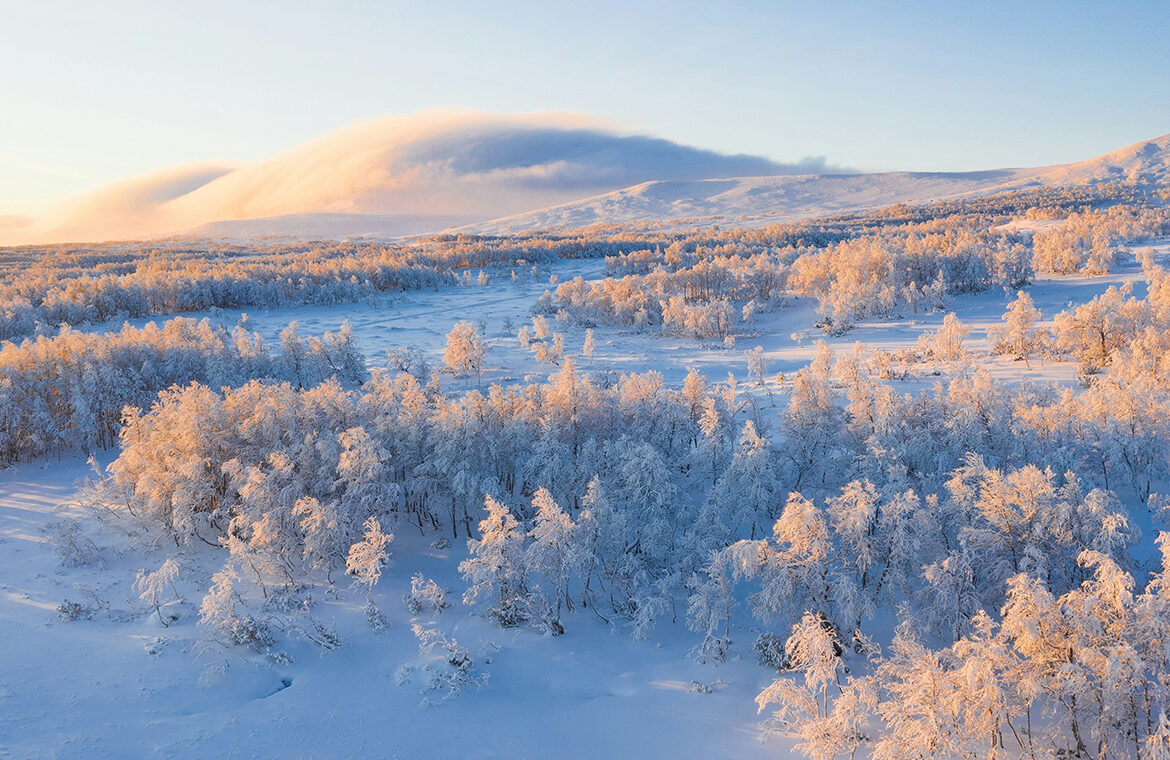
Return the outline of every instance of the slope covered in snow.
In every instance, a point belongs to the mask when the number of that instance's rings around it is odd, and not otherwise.
[[[664,220],[688,220],[699,224],[718,221],[739,226],[759,226],[797,218],[857,211],[911,201],[935,201],[993,190],[1024,176],[1022,169],[965,173],[887,173],[785,176],[679,181],[654,181],[588,199],[513,216],[473,226],[478,231],[503,233],[546,228],[587,226],[592,224]]]
[[[485,221],[462,215],[309,214],[213,223],[198,227],[196,234],[218,237],[255,237],[273,235],[296,237],[391,237],[440,231],[463,224],[468,231],[502,234],[543,229],[583,227],[600,223],[661,222],[668,226],[687,226],[719,223],[729,226],[754,227],[809,217],[863,211],[901,203],[925,203],[1038,186],[1067,186],[1116,181],[1164,182],[1170,175],[1170,134],[1084,161],[1059,166],[963,172],[905,172],[794,174],[703,179],[656,179],[587,198]]]
[[[1170,133],[1156,138],[1139,142],[1089,160],[1038,170],[1032,180],[1049,185],[1071,185],[1105,181],[1129,181],[1164,182],[1170,178]]]
[[[436,232],[473,223],[476,217],[454,214],[365,214],[319,213],[315,214],[296,214],[250,219],[227,220],[207,223],[190,231],[191,235],[202,237],[253,240],[268,238],[319,239],[326,240],[366,237],[384,239]]]
[[[466,111],[433,111],[354,124],[254,164],[203,163],[163,169],[114,183],[64,203],[38,219],[6,217],[0,225],[0,245],[190,235],[236,238],[277,236],[301,238],[392,237],[442,231],[453,226],[493,233],[608,223],[659,221],[761,225],[802,217],[858,211],[906,202],[927,202],[1030,186],[1166,178],[1170,164],[1170,135],[1139,143],[1087,161],[1060,166],[953,173],[836,173],[819,158],[786,164],[751,155],[728,155],[623,131],[597,120],[570,114],[493,115]]]
[[[1080,185],[1106,181],[1165,181],[1170,174],[1170,134],[1084,161],[1065,165],[954,173],[902,172],[732,178],[695,181],[653,181],[590,198],[473,225],[475,231],[503,233],[537,229],[582,227],[600,223],[671,221],[679,225],[720,223],[738,226],[759,226],[807,217],[868,210],[905,202],[930,202],[1043,185],[1052,186]]]

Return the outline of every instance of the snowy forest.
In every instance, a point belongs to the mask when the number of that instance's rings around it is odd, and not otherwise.
[[[446,710],[506,683],[498,641],[476,648],[456,640],[461,617],[570,650],[577,635],[605,647],[644,646],[678,630],[697,701],[751,675],[754,698],[737,702],[770,748],[794,747],[807,758],[1170,758],[1170,231],[1166,192],[1148,183],[1119,181],[880,209],[763,227],[622,225],[511,235],[441,235],[394,242],[229,243],[192,240],[0,249],[0,462],[15,469],[89,458],[90,474],[46,532],[59,570],[85,583],[62,588],[55,624],[84,628],[119,622],[163,642],[172,630],[191,630],[202,683],[214,685],[249,664],[293,669],[309,650],[332,656],[358,637],[409,631],[412,649],[386,643],[393,672],[380,688],[410,691],[432,710]],[[413,298],[462,295],[497,308],[486,317],[443,306],[420,317],[439,339],[398,344]],[[295,307],[338,318],[316,335],[300,326]],[[388,323],[375,352],[357,317],[372,312]],[[444,571],[423,570],[423,556],[442,556]],[[383,593],[392,577],[406,590]]]

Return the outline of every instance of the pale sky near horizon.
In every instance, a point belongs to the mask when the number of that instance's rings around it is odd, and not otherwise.
[[[37,213],[53,202],[146,170],[197,161],[256,161],[355,121],[443,106],[510,112],[564,110],[615,120],[633,130],[700,147],[785,161],[823,155],[830,163],[864,169],[957,170],[1052,164],[1080,160],[1170,131],[1170,4],[1154,2],[823,2],[529,2],[340,2],[77,2],[0,0],[0,214]]]

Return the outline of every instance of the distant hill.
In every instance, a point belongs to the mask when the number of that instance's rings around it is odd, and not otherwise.
[[[211,222],[186,232],[192,236],[245,240],[266,238],[321,239],[369,238],[387,239],[440,231],[468,225],[477,219],[463,215],[423,214],[302,214]]]
[[[501,233],[535,229],[589,226],[598,223],[653,221],[699,224],[724,223],[728,225],[760,226],[799,218],[856,211],[910,201],[930,201],[988,192],[1020,178],[1019,171],[1003,171],[960,173],[888,173],[788,176],[718,179],[685,182],[655,181],[573,202],[473,225],[469,229],[482,232]]]
[[[497,233],[586,226],[598,223],[655,222],[668,226],[713,224],[758,226],[805,217],[859,211],[904,202],[922,202],[972,196],[1025,187],[1139,179],[1170,180],[1170,135],[1132,145],[1090,160],[1060,166],[953,173],[896,172],[851,174],[827,167],[822,159],[785,164],[754,156],[721,154],[650,137],[627,134],[580,115],[548,114],[502,116],[443,111],[356,124],[253,165],[200,164],[161,170],[119,182],[64,204],[42,220],[0,216],[0,244],[104,240],[191,235],[232,238],[390,238],[449,230]]]
[[[958,173],[907,173],[831,174],[715,179],[696,181],[651,181],[594,197],[472,225],[469,230],[496,234],[536,229],[581,227],[599,223],[658,221],[679,226],[719,223],[728,225],[757,226],[820,215],[860,211],[906,202],[926,202],[981,195],[1028,187],[1078,185],[1110,181],[1170,181],[1170,134],[1081,162],[1057,166]]]
[[[723,154],[622,131],[598,120],[571,114],[492,115],[465,111],[435,111],[404,117],[388,117],[351,126],[251,165],[200,164],[160,170],[118,182],[62,204],[42,219],[0,217],[0,243],[109,240],[199,232],[234,235],[253,230],[260,234],[303,235],[398,234],[438,230],[452,222],[481,221],[583,198],[650,180],[769,175],[825,171],[823,160],[784,164],[756,156]]]

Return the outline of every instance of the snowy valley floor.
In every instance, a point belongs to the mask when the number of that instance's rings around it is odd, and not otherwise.
[[[318,589],[314,617],[334,624],[345,643],[332,653],[293,639],[290,664],[275,664],[241,650],[199,643],[198,605],[223,557],[202,543],[180,549],[180,559],[197,573],[180,587],[179,620],[165,628],[131,588],[138,568],[155,568],[176,549],[162,545],[149,553],[133,547],[118,518],[99,518],[69,502],[91,469],[80,455],[40,460],[0,471],[0,758],[159,757],[402,758],[782,758],[791,752],[785,739],[761,741],[754,697],[774,676],[749,653],[756,633],[746,627],[733,634],[739,656],[720,666],[694,664],[687,656],[698,637],[685,627],[685,600],[680,599],[676,624],[665,618],[644,642],[580,609],[566,618],[566,635],[556,638],[529,630],[500,630],[462,608],[457,563],[467,555],[464,538],[441,550],[409,524],[394,527],[393,565],[373,593],[392,626],[383,634],[372,632],[364,617],[362,594],[342,580],[335,598]],[[387,349],[413,345],[438,364],[444,336],[458,319],[483,320],[491,347],[482,384],[544,379],[557,367],[537,363],[503,324],[524,325],[551,272],[561,279],[603,276],[601,261],[558,264],[538,279],[497,277],[493,284],[399,295],[385,302],[252,313],[253,326],[271,340],[292,319],[306,335],[334,329],[347,318],[371,366],[383,366]],[[717,382],[733,371],[771,419],[785,405],[784,386],[772,380],[767,392],[747,380],[744,351],[760,345],[772,373],[793,371],[811,361],[817,336],[812,302],[797,301],[760,317],[754,335],[740,336],[734,346],[596,327],[597,353],[590,363],[580,355],[584,329],[561,325],[567,348],[582,370],[661,371],[667,384],[676,388],[691,365]],[[411,623],[421,622],[459,640],[490,679],[486,686],[438,706],[422,706],[417,674],[403,686],[396,675],[404,664],[422,665]],[[1125,280],[1135,280],[1135,294],[1143,293],[1140,270],[1131,263],[1105,278],[1041,278],[1028,289],[1047,321],[1070,302],[1080,303]],[[943,313],[895,321],[870,321],[828,343],[839,352],[859,341],[874,348],[913,345],[920,333],[939,327]],[[46,526],[67,517],[81,521],[100,550],[100,566],[61,567],[45,534]],[[1010,295],[992,292],[953,299],[949,307],[972,329],[967,348],[986,352],[986,327],[998,323]],[[400,600],[418,570],[452,591],[453,607],[438,615],[413,617]],[[1074,364],[1014,362],[980,358],[995,377],[1072,383]],[[932,387],[935,369],[921,364],[899,389],[915,393]],[[93,618],[65,622],[56,611],[66,598],[93,607]],[[443,379],[445,391],[474,387],[475,382]],[[239,313],[216,313],[211,319],[234,325]],[[693,693],[695,682],[712,685],[711,693]],[[1170,243],[1157,246],[1161,261],[1170,253]]]

